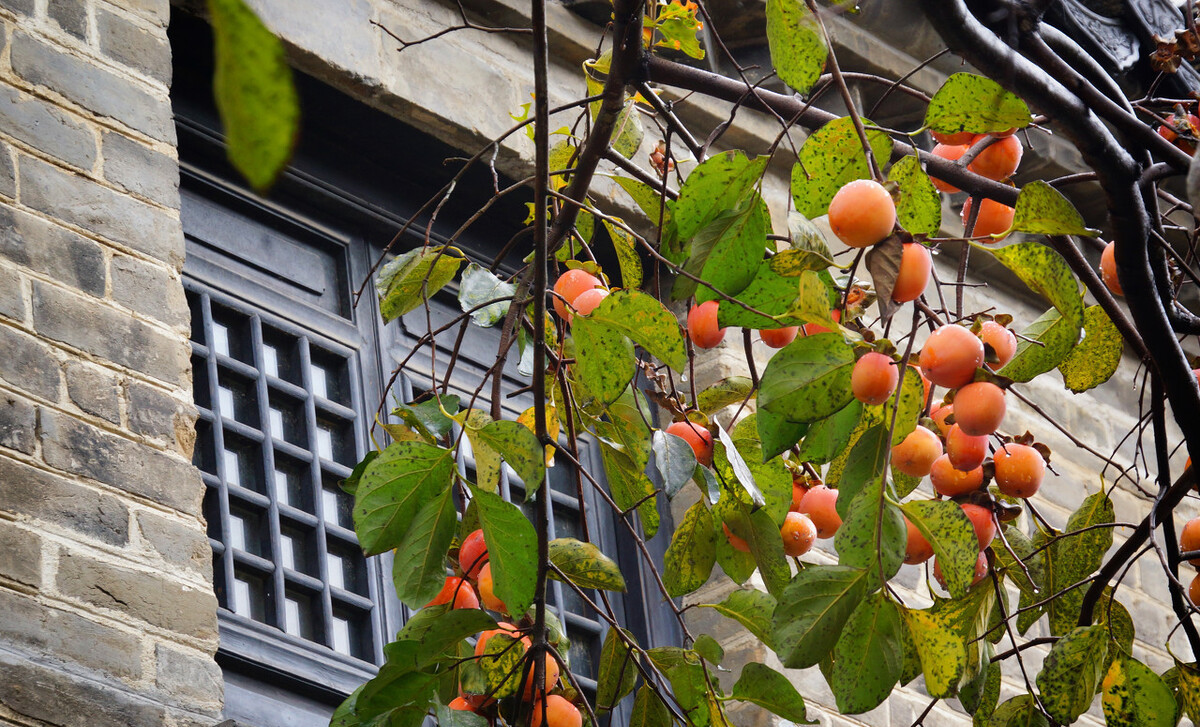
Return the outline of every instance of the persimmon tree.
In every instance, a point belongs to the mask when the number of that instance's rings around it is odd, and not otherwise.
[[[1200,387],[1185,349],[1200,326],[1180,293],[1198,282],[1195,227],[1175,213],[1191,213],[1192,188],[1180,199],[1196,138],[1194,99],[1131,98],[1067,37],[1041,21],[1046,2],[924,0],[926,19],[973,70],[951,75],[931,98],[900,79],[842,72],[824,23],[848,4],[766,0],[767,38],[775,74],[795,95],[766,91],[744,75],[718,76],[677,60],[726,51],[717,28],[707,28],[715,47],[701,47],[702,3],[615,0],[599,56],[584,64],[577,101],[549,108],[545,0],[532,0],[531,28],[488,28],[469,20],[419,40],[384,27],[403,50],[456,31],[531,35],[536,97],[527,115],[469,159],[408,225],[428,228],[465,170],[492,162],[505,139],[530,131],[536,151],[533,175],[494,193],[532,196],[529,226],[494,260],[473,260],[453,243],[479,216],[442,242],[388,253],[373,278],[386,321],[420,309],[447,285],[456,290],[463,314],[420,338],[418,348],[461,341],[472,326],[500,327],[498,356],[477,391],[451,393],[452,354],[423,400],[398,403],[374,431],[378,444],[343,485],[355,495],[356,532],[367,555],[394,550],[396,594],[417,612],[385,650],[387,661],[335,714],[333,725],[415,725],[432,713],[442,725],[596,723],[631,694],[634,725],[725,726],[730,702],[750,702],[792,722],[807,723],[806,702],[783,673],[750,663],[727,694],[713,671],[724,657],[713,637],[688,630],[686,608],[708,608],[740,623],[792,669],[820,669],[844,714],[868,712],[921,674],[931,702],[954,699],[981,725],[1067,725],[1099,699],[1111,725],[1175,725],[1182,714],[1200,718],[1200,667],[1185,653],[1162,675],[1133,657],[1136,626],[1122,603],[1122,575],[1140,559],[1156,560],[1167,576],[1169,601],[1194,655],[1200,650],[1183,562],[1200,557],[1200,526],[1188,525],[1182,553],[1174,513],[1195,486],[1190,467],[1172,471],[1172,454],[1200,455]],[[598,592],[623,590],[625,579],[615,561],[585,539],[549,539],[546,471],[570,465],[582,508],[588,491],[605,501],[679,621],[685,644],[650,649],[638,643]],[[1144,381],[1135,436],[1154,476],[1119,465],[1040,407],[1026,383],[1046,377],[1077,393],[1103,385],[1129,349]],[[1038,492],[1052,454],[1035,433],[1008,430],[1008,404],[1026,406],[1105,466],[1102,484],[1058,530],[1038,513]],[[558,579],[609,624],[592,701],[570,671],[565,632],[546,607],[547,580]],[[1046,312],[1032,321],[964,305],[969,258],[989,257],[1045,301]],[[1048,131],[1074,144],[1086,167],[1069,177],[1012,183],[1030,135]],[[856,104],[853,84],[869,84],[927,105],[921,128],[884,129]],[[694,366],[724,339],[742,339],[747,373],[697,390]],[[733,111],[717,129],[688,127],[661,91],[668,88],[728,101]],[[775,120],[779,137],[766,149],[718,151],[726,128],[751,109]],[[513,422],[502,418],[502,367],[515,355],[528,362],[533,406]],[[1099,183],[1109,216],[1086,222],[1060,190],[1083,181]],[[890,584],[906,564],[925,573],[933,605],[907,604]],[[1181,14],[1179,37],[1161,44],[1154,60],[1167,73],[1200,46]],[[642,215],[623,220],[593,194],[602,166]],[[679,600],[710,582],[716,567],[742,587],[719,603],[682,606]],[[497,493],[502,463],[519,477],[536,509],[532,520]],[[768,201],[763,181],[770,162],[792,164],[790,197]],[[947,236],[941,193],[968,194],[960,236]],[[1124,480],[1147,501],[1144,512],[1117,513],[1108,493]],[[693,496],[679,523],[661,529],[656,502]],[[604,477],[581,466],[580,438],[598,441]],[[957,255],[957,275],[938,280],[930,253]],[[817,538],[831,538],[837,564],[818,562],[807,554]],[[751,351],[755,335],[777,350],[760,372]],[[999,703],[1003,674],[1024,685],[1025,693]],[[1038,672],[1027,666],[1022,653],[1040,645],[1050,650]],[[835,94],[849,112],[839,117],[811,104]],[[455,466],[468,444],[477,464],[470,478]],[[662,138],[647,159],[637,156],[647,133]],[[645,545],[653,537],[670,542],[660,562]],[[824,215],[834,236],[828,240],[812,221]],[[227,88],[231,109],[246,100]]]

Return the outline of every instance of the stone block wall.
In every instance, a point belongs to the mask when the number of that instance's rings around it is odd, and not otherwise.
[[[213,658],[218,639],[210,553],[200,507],[204,486],[190,461],[194,439],[187,310],[180,277],[184,245],[179,219],[178,167],[169,92],[168,0],[0,0],[0,574],[0,725],[183,726],[219,723],[223,680]]]

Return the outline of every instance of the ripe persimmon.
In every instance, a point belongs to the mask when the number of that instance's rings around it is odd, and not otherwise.
[[[488,552],[482,529],[477,529],[468,535],[463,541],[459,548],[459,562],[461,570],[466,577],[473,580],[477,578],[480,570],[488,560]]]
[[[546,695],[544,705],[540,700],[533,703],[530,723],[530,727],[541,727],[544,712],[547,727],[582,727],[582,716],[578,708],[565,698],[560,695]]]
[[[475,711],[475,709],[467,699],[460,696],[451,700],[447,706],[451,709],[463,711]]]
[[[997,360],[996,364],[990,363],[985,364],[993,370],[997,370],[1007,364],[1014,357],[1017,347],[1017,340],[1014,333],[995,321],[988,320],[982,324],[979,335],[980,339],[992,348],[995,353]]]
[[[687,324],[689,336],[696,347],[703,349],[710,349],[715,347],[723,340],[726,329],[718,327],[718,301],[709,301],[692,307],[687,316]]]
[[[970,219],[971,210],[976,198],[971,197],[967,199],[962,209],[961,217],[965,235],[976,237],[1002,235],[1011,229],[1015,214],[1015,209],[997,201],[985,198],[981,201],[979,213],[972,228],[966,229]]]
[[[930,543],[911,521],[905,518],[907,534],[906,549],[904,562],[908,564],[918,564],[924,562],[933,556],[933,550]]]
[[[1102,252],[1100,266],[1101,278],[1107,288],[1115,295],[1120,296],[1124,295],[1122,287],[1117,274],[1115,259],[1115,244],[1109,241]]]
[[[1200,550],[1200,518],[1193,518],[1186,523],[1180,535],[1180,546],[1181,552],[1188,552]],[[1193,559],[1188,562],[1195,566],[1200,567],[1200,559]]]
[[[934,420],[943,436],[946,436],[953,424],[947,422],[947,418],[953,414],[953,404],[947,404],[935,405],[931,410],[930,416]]]
[[[507,613],[507,606],[495,595],[494,588],[494,583],[489,562],[482,567],[479,573],[477,582],[479,591],[479,598],[487,609],[502,613]]]
[[[892,293],[892,300],[898,303],[905,303],[919,298],[926,289],[932,271],[932,258],[929,249],[919,243],[912,242],[903,244],[902,255],[898,273]]]
[[[833,537],[842,524],[842,520],[836,509],[838,491],[823,485],[817,485],[809,490],[800,505],[798,512],[809,517],[817,529],[817,537],[823,539]]]
[[[699,424],[689,421],[678,421],[671,424],[666,428],[666,432],[680,437],[690,445],[699,463],[706,466],[711,465],[713,452],[713,438],[711,432]]]
[[[524,687],[523,696],[525,700],[537,699],[538,694],[547,693],[555,687],[558,681],[560,672],[558,663],[550,653],[546,652],[543,656],[544,662],[544,670],[543,689],[536,689],[535,670],[535,665],[531,664],[529,673]]]
[[[442,589],[426,606],[450,604],[452,609],[469,608],[479,608],[480,603],[474,589],[466,579],[454,576],[448,576]]]
[[[858,359],[852,371],[851,386],[853,394],[859,401],[869,405],[878,405],[886,401],[896,389],[899,381],[899,371],[892,357],[876,352],[869,352]]]
[[[958,388],[954,401],[956,425],[965,433],[974,436],[987,435],[996,431],[1002,422],[1006,412],[1005,392],[997,385],[986,381],[977,381]]]
[[[571,306],[577,314],[588,315],[609,295],[609,291],[602,288],[595,288],[590,290],[585,291],[575,298]]]
[[[940,143],[935,145],[931,153],[936,156],[946,159],[953,162],[959,160],[966,152],[968,148],[968,144],[950,144]],[[950,193],[956,193],[961,190],[935,176],[935,173],[931,172],[930,178],[935,187],[941,192]]]
[[[993,456],[995,472],[995,480],[1000,491],[1005,495],[1018,498],[1028,498],[1037,492],[1045,475],[1046,467],[1045,460],[1040,452],[1031,446],[1015,443],[1007,443],[996,450]],[[1195,534],[1200,545],[1200,527]]]
[[[994,538],[996,533],[996,521],[991,510],[981,506],[969,503],[961,504],[962,509],[971,521],[976,534],[981,551],[988,546]]]
[[[808,516],[797,512],[788,512],[781,527],[781,534],[785,553],[789,556],[797,557],[805,554],[810,550],[817,537],[817,530],[815,525]]]
[[[1194,605],[1200,606],[1200,574],[1197,574],[1190,583],[1188,592],[1189,598]]]
[[[791,326],[775,329],[760,329],[760,337],[764,344],[772,348],[779,349],[791,343],[798,336],[799,326]]]
[[[967,434],[957,423],[949,427],[946,436],[946,455],[954,468],[964,472],[974,470],[982,464],[987,454],[987,436],[973,435]]]
[[[889,192],[880,183],[867,179],[860,179],[849,182],[836,192],[828,207],[828,219],[830,227],[836,236],[849,247],[860,248],[878,244],[892,233],[896,220],[895,204]]]
[[[1002,138],[998,138],[979,153],[972,162],[968,164],[968,170],[980,175],[996,181],[1007,179],[1016,171],[1023,155],[1023,148],[1018,138],[1014,136],[1007,136]],[[979,141],[981,137],[977,137],[975,141]]]
[[[789,509],[793,512],[798,512],[800,504],[810,488],[801,481],[793,479],[793,491],[791,504]]]
[[[940,494],[947,497],[952,497],[968,493],[979,489],[983,481],[983,472],[981,466],[969,471],[957,470],[950,461],[948,455],[942,455],[933,463],[929,476],[935,490]]]
[[[904,440],[892,448],[891,457],[892,466],[901,472],[916,477],[923,477],[929,474],[933,464],[943,453],[943,444],[936,434],[924,426],[918,425]]]
[[[589,290],[602,287],[603,283],[599,278],[581,269],[571,269],[559,277],[554,286],[553,307],[558,315],[569,322],[573,316],[566,306],[573,304],[578,296]]]
[[[933,384],[949,388],[956,388],[971,382],[977,369],[984,364],[983,342],[966,328],[950,323],[939,328],[931,334],[923,346],[919,360],[919,364],[923,373]]]

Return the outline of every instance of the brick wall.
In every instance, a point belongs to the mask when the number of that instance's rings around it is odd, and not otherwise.
[[[211,558],[200,510],[203,487],[190,459],[194,439],[187,310],[179,273],[183,257],[174,130],[168,93],[171,74],[167,0],[0,0],[0,370],[0,723],[25,725],[210,725],[219,720],[223,683],[212,657],[217,641]]]

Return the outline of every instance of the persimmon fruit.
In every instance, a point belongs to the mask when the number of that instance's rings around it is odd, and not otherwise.
[[[984,363],[984,353],[983,342],[966,328],[953,324],[941,326],[930,335],[922,349],[919,359],[919,364],[923,373],[933,384],[949,388],[956,388],[971,382],[976,370]]]
[[[529,673],[525,683],[523,695],[525,700],[535,699],[538,694],[551,691],[559,680],[560,670],[557,662],[550,653],[543,653],[544,669],[543,690],[536,689],[535,666],[531,664]],[[549,723],[553,725],[554,721]]]
[[[1188,552],[1200,550],[1200,518],[1194,518],[1186,523],[1180,535],[1180,546],[1181,552]],[[1200,567],[1200,559],[1193,559],[1189,561],[1193,566]]]
[[[793,489],[791,505],[789,509],[793,512],[798,512],[800,504],[810,488],[805,484],[800,481],[793,480]]]
[[[1046,467],[1045,460],[1040,452],[1031,446],[1015,443],[1007,443],[996,450],[993,456],[996,484],[1002,493],[1011,497],[1028,498],[1037,492],[1044,478]],[[1200,526],[1195,534],[1200,545]]]
[[[909,302],[918,298],[924,293],[931,275],[932,265],[932,258],[929,249],[919,243],[903,243],[901,260],[896,280],[892,292],[892,300],[898,303]]]
[[[1018,138],[1014,136],[1007,136],[1002,138],[998,138],[979,153],[968,165],[968,170],[992,180],[998,181],[1006,179],[1012,175],[1018,167],[1023,155],[1023,148]],[[979,141],[981,137],[977,137],[975,141]]]
[[[938,427],[943,436],[946,436],[953,424],[946,421],[953,414],[954,408],[952,403],[950,404],[935,405],[932,409],[930,415]]]
[[[996,384],[986,381],[980,381],[965,385],[958,389],[954,399],[956,424],[967,434],[975,436],[987,435],[996,431],[1002,422],[1006,412],[1005,392]]]
[[[969,435],[956,423],[950,427],[946,435],[946,455],[954,468],[961,471],[970,471],[980,467],[987,455],[987,435]]]
[[[812,323],[802,325],[801,330],[804,336],[808,336],[831,332],[831,329],[826,328],[818,324]],[[830,315],[833,320],[840,323],[841,312],[838,308],[831,311]]]
[[[465,698],[460,696],[451,700],[447,706],[451,709],[463,711],[468,711],[475,712],[475,707]]]
[[[970,503],[961,504],[962,509],[971,521],[981,550],[989,546],[996,534],[996,522],[993,514],[990,509]]]
[[[720,344],[724,337],[726,329],[718,327],[718,301],[709,301],[692,307],[687,316],[687,324],[689,336],[696,347],[703,349],[711,349]]]
[[[1117,274],[1115,259],[1115,244],[1112,242],[1108,242],[1101,254],[1100,266],[1101,278],[1107,288],[1115,295],[1120,296],[1124,295],[1122,287]]]
[[[450,604],[452,609],[469,608],[479,608],[480,604],[479,599],[471,585],[466,579],[454,576],[448,576],[442,589],[426,606],[430,606]]]
[[[859,401],[869,405],[878,405],[886,401],[896,389],[899,381],[899,371],[892,357],[876,352],[870,352],[858,359],[852,370],[851,385],[853,394]]]
[[[809,490],[800,504],[798,512],[808,516],[816,527],[818,538],[823,539],[833,537],[842,524],[842,520],[836,510],[838,491],[823,485],[817,485]]]
[[[1190,583],[1188,591],[1189,598],[1194,605],[1200,606],[1200,574],[1197,574]]]
[[[797,557],[803,555],[809,551],[817,538],[817,530],[815,525],[808,516],[797,512],[788,512],[781,527],[781,534],[785,553],[789,556]]]
[[[952,497],[968,493],[979,489],[983,481],[983,472],[981,466],[969,471],[963,471],[955,468],[947,455],[943,455],[933,462],[929,476],[934,489],[940,494],[946,497]]]
[[[507,606],[495,595],[494,588],[494,583],[489,562],[482,567],[479,573],[477,582],[479,591],[479,598],[487,609],[502,613],[507,613]]]
[[[459,548],[459,563],[462,571],[466,577],[473,580],[477,579],[478,575],[484,564],[488,562],[488,552],[482,529],[477,529],[468,535],[463,541]]]
[[[882,241],[892,233],[896,220],[895,204],[889,192],[880,183],[867,179],[859,179],[848,183],[837,191],[829,204],[828,219],[830,227],[836,236],[849,247],[860,248],[872,246]]]
[[[699,424],[689,421],[678,421],[671,424],[666,428],[666,432],[680,437],[690,445],[699,463],[705,466],[711,465],[713,452],[713,438],[711,432]]]
[[[544,703],[540,700],[533,703],[531,716],[530,727],[541,727],[543,718],[543,710],[545,714],[546,727],[582,727],[582,715],[576,706],[564,697],[552,694],[546,696]]]
[[[931,153],[934,155],[952,162],[958,161],[966,152],[968,148],[967,143],[959,144],[950,144],[940,143],[935,145]],[[938,178],[932,171],[929,176],[933,184],[939,191],[952,194],[960,191],[960,189]]]
[[[581,294],[589,290],[602,287],[603,283],[599,278],[581,269],[571,269],[562,274],[555,283],[553,289],[556,294],[553,299],[553,306],[557,314],[565,320],[570,321],[572,315],[567,306],[572,305]]]
[[[906,436],[904,440],[892,448],[891,459],[892,466],[905,474],[915,477],[923,477],[929,474],[934,463],[943,453],[943,444],[936,434],[924,426],[917,425],[915,429]]]
[[[904,562],[912,565],[923,563],[933,556],[932,546],[916,526],[909,519],[905,518],[907,534],[906,549]]]
[[[997,362],[985,364],[993,370],[997,370],[1007,364],[1015,355],[1017,347],[1017,338],[1013,332],[995,321],[987,321],[982,324],[979,335],[980,339],[992,348],[996,356]]]
[[[967,228],[975,198],[967,198],[962,209],[961,216],[964,233],[974,237],[993,236],[1003,235],[1011,229],[1015,215],[1015,209],[997,201],[985,198],[980,204],[980,210],[975,222],[974,227],[969,230]]]
[[[481,657],[486,653],[487,643],[492,637],[501,634],[505,635],[522,642],[526,649],[530,648],[532,641],[527,637],[522,635],[513,624],[505,622],[498,622],[498,628],[483,631],[477,638],[475,646],[474,652],[477,657]]]
[[[595,288],[586,291],[576,297],[572,304],[572,306],[577,314],[586,315],[591,314],[600,303],[609,295],[609,291],[602,288]]]
[[[799,326],[792,326],[774,329],[760,329],[760,337],[764,344],[772,348],[779,349],[791,343],[797,337],[799,330]]]

